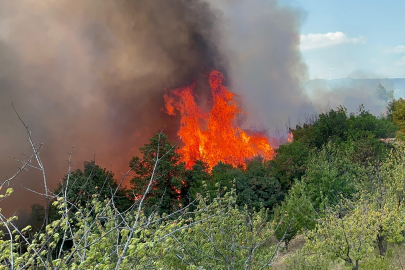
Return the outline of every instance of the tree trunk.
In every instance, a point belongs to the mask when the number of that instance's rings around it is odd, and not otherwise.
[[[377,238],[377,242],[379,250],[380,256],[384,257],[386,254],[388,243],[385,238],[386,237],[384,237],[380,235],[378,235]]]
[[[358,270],[359,268],[359,261],[357,260],[356,259],[355,264],[352,269],[353,270]]]
[[[285,245],[285,249],[288,253],[289,242],[291,242],[286,240],[284,241]]]

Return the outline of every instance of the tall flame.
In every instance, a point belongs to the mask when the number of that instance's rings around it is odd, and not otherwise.
[[[210,112],[206,113],[197,105],[194,95],[195,84],[189,86],[168,91],[164,96],[166,111],[169,115],[175,115],[176,111],[180,113],[181,119],[181,124],[178,134],[185,145],[179,150],[182,160],[186,162],[186,166],[190,168],[199,160],[206,162],[211,168],[221,161],[234,166],[245,166],[246,159],[260,155],[265,159],[272,159],[275,153],[264,133],[260,132],[245,131],[234,124],[237,115],[244,112],[239,107],[238,103],[234,101],[235,94],[232,93],[223,86],[224,79],[223,74],[215,70],[209,75],[209,82],[212,92],[212,96],[213,106]]]

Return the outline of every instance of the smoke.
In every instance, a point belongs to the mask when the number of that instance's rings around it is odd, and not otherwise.
[[[242,97],[248,116],[246,122],[266,127],[271,132],[282,127],[287,124],[293,125],[306,114],[311,115],[314,111],[306,94],[301,86],[301,82],[307,80],[307,69],[301,58],[299,47],[300,39],[300,27],[306,16],[305,10],[287,5],[283,5],[281,1],[272,0],[214,1],[223,10],[227,19],[225,26],[227,30],[226,49],[226,54],[229,62],[230,88]]]
[[[385,112],[389,101],[394,96],[390,89],[394,89],[393,80],[387,79],[357,79],[345,78],[347,79],[323,80],[314,80],[304,83],[304,87],[310,95],[311,100],[318,111],[324,111],[331,108],[335,108],[342,105],[346,107],[349,112],[357,112],[361,104],[365,105],[365,109],[376,115],[379,115]]]
[[[302,10],[282,5],[277,0],[132,0],[42,0],[15,0],[0,2],[0,125],[0,172],[9,177],[19,164],[6,156],[30,152],[24,127],[19,122],[11,106],[12,102],[32,132],[35,140],[46,143],[41,153],[52,190],[67,171],[68,152],[73,150],[74,168],[80,168],[84,160],[96,159],[97,163],[114,171],[118,176],[127,169],[128,161],[152,135],[163,128],[174,139],[179,123],[177,119],[162,112],[164,90],[188,85],[197,80],[199,84],[197,91],[199,100],[204,102],[209,99],[206,75],[213,69],[223,72],[229,88],[240,95],[248,115],[245,122],[270,129],[314,111],[300,84],[308,77],[306,67],[302,62],[299,49],[300,25],[306,15]],[[39,171],[31,169],[13,182],[17,195],[8,199],[3,207],[26,207],[40,199],[24,189],[20,185],[39,191],[43,190]]]
[[[76,1],[66,0],[52,1],[17,0],[0,2],[0,123],[2,127],[0,134],[0,169],[3,179],[15,172],[19,163],[6,156],[11,155],[21,159],[20,153],[31,153],[24,128],[17,118],[12,108],[12,103],[31,130],[36,141],[45,142],[41,155],[47,172],[51,191],[68,170],[67,158],[73,144],[74,168],[81,168],[83,160],[90,160],[96,157],[98,163],[118,173],[126,171],[130,159],[151,136],[165,127],[165,133],[174,134],[178,126],[177,121],[162,112],[164,89],[187,85],[198,79],[214,68],[226,72],[226,59],[221,52],[221,37],[218,26],[221,14],[204,1],[194,0],[139,0],[135,1],[91,0]],[[21,185],[42,192],[40,172],[31,169],[11,184],[17,194],[8,199],[5,206],[28,206],[39,199],[34,194],[23,189]]]

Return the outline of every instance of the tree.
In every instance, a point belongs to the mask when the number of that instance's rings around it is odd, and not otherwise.
[[[387,102],[390,100],[392,100],[394,97],[394,91],[392,90],[388,91],[380,82],[376,90],[376,91],[378,98]]]
[[[373,134],[375,138],[389,138],[394,136],[396,131],[397,131],[397,127],[390,121],[388,117],[384,117],[382,116],[378,117],[365,110],[364,106],[360,104],[358,111],[355,113],[351,113],[348,119],[348,139],[355,139],[364,134]],[[360,132],[360,135],[356,134]]]
[[[208,164],[201,161],[197,160],[193,167],[185,172],[186,177],[187,181],[187,188],[182,190],[186,190],[187,194],[182,194],[183,198],[184,198],[190,203],[196,199],[198,194],[203,194],[209,189],[205,190],[203,183],[207,184],[212,182],[212,177],[209,172],[209,168]]]
[[[301,178],[305,184],[305,192],[310,199],[316,211],[320,211],[327,206],[331,206],[339,204],[341,198],[353,198],[360,186],[360,185],[367,177],[365,169],[358,164],[353,162],[350,158],[354,150],[349,146],[330,143],[323,147],[321,151],[312,154],[307,163],[307,169],[305,175]]]
[[[402,233],[405,229],[405,222],[403,218],[405,211],[403,203],[405,183],[405,175],[404,166],[405,160],[404,156],[405,152],[403,146],[397,146],[394,151],[392,151],[388,158],[381,166],[376,167],[373,179],[368,187],[363,188],[368,191],[366,196],[372,209],[376,212],[378,225],[378,230],[376,240],[379,250],[380,256],[385,256],[388,247],[388,243],[403,241],[404,238]]]
[[[360,105],[358,111],[349,115],[347,113],[347,109],[344,107],[340,107],[336,110],[332,109],[328,112],[319,114],[319,116],[312,118],[310,123],[303,124],[303,127],[297,126],[295,130],[293,130],[294,140],[299,141],[305,144],[310,148],[315,148],[319,149],[328,142],[332,142],[339,143],[359,137],[358,133],[363,134],[367,133],[372,134],[377,138],[384,138],[391,137],[397,131],[397,127],[391,123],[389,117],[378,117],[373,115],[365,109],[363,105]]]
[[[378,226],[376,212],[370,209],[366,201],[361,200],[353,205],[348,201],[344,202],[335,209],[328,209],[325,216],[319,220],[315,230],[308,232],[305,247],[311,252],[315,252],[320,256],[324,256],[333,261],[337,259],[341,259],[354,270],[358,270],[360,261],[368,256],[370,256],[374,247],[374,242],[377,236]]]
[[[405,101],[404,99],[400,99],[395,102],[395,107],[393,113],[392,112],[393,118],[393,122],[397,125],[399,129],[397,133],[397,137],[404,141],[405,137]]]
[[[54,193],[60,196],[67,196],[68,201],[76,205],[85,206],[95,193],[101,199],[114,197],[116,207],[126,210],[132,203],[126,195],[126,191],[118,185],[118,184],[114,179],[114,174],[110,171],[108,171],[95,164],[95,160],[89,162],[84,162],[84,170],[78,169],[70,174],[66,175],[63,179],[62,183],[58,185],[58,187]],[[66,192],[66,194],[62,193]]]
[[[46,174],[39,155],[39,147],[32,142],[31,134],[27,128],[33,153],[27,156],[27,160],[18,161],[23,165],[15,175],[0,184],[1,188],[10,183],[21,170],[28,168],[38,169],[43,175],[46,202],[50,198],[55,199],[52,204],[60,216],[52,222],[45,218],[44,230],[36,232],[32,238],[26,236],[31,229],[30,225],[22,229],[16,227],[14,223],[16,216],[7,218],[0,212],[0,226],[4,227],[7,237],[0,231],[0,268],[10,269],[167,269],[169,264],[171,269],[196,269],[196,265],[211,266],[217,270],[230,266],[236,269],[261,269],[271,266],[277,258],[280,244],[272,245],[270,239],[274,231],[266,210],[262,209],[254,212],[238,207],[234,188],[228,193],[218,193],[218,197],[205,197],[195,194],[198,207],[193,212],[189,212],[188,206],[181,206],[178,202],[179,196],[168,197],[176,200],[165,208],[166,194],[177,194],[188,189],[187,182],[183,182],[184,168],[175,149],[161,133],[152,139],[150,144],[141,149],[144,155],[142,159],[134,158],[131,165],[136,175],[133,182],[137,198],[129,208],[125,210],[115,204],[118,186],[113,180],[113,175],[92,163],[85,163],[85,169],[70,173],[70,154],[69,161],[69,170],[56,195],[47,190]],[[188,244],[193,257],[186,257],[197,264],[192,265],[182,258],[189,251],[184,248]],[[0,201],[8,198],[13,191],[10,187],[4,194],[0,194]],[[195,170],[195,176],[200,173],[200,180],[206,177],[203,167]],[[44,212],[40,207],[34,207],[38,213]],[[38,164],[31,165],[31,160],[36,160]],[[66,241],[71,241],[72,245],[66,246]],[[181,244],[173,246],[173,241]],[[48,202],[45,209],[45,216],[48,208]],[[185,242],[176,242],[176,238]],[[161,209],[169,211],[152,211]],[[202,246],[194,246],[200,242]],[[143,192],[136,192],[137,188]]]
[[[319,114],[319,116],[314,119],[312,123],[304,124],[303,127],[298,126],[293,132],[294,139],[302,142],[311,148],[320,148],[329,141],[342,141],[346,140],[347,130],[348,130],[347,115],[347,109],[341,106],[336,110],[332,109],[328,112]]]
[[[31,207],[31,213],[26,225],[28,225],[32,227],[33,228],[33,232],[36,232],[43,231],[45,223],[45,208],[43,205],[37,204],[32,204]],[[60,216],[57,210],[57,208],[52,205],[50,205],[49,210],[49,220],[52,221],[56,220],[60,218]]]
[[[277,154],[274,159],[269,162],[271,174],[273,177],[277,178],[281,185],[283,192],[286,193],[292,186],[296,179],[301,179],[305,172],[306,168],[305,164],[310,154],[310,150],[307,145],[302,142],[298,140],[294,140],[294,141],[285,145],[281,145],[276,151]]]
[[[393,122],[393,112],[394,112],[396,108],[396,104],[398,100],[399,101],[403,98],[398,99],[400,100],[391,99],[388,103],[386,111],[386,116],[389,121]]]
[[[274,220],[277,224],[275,232],[275,236],[280,240],[284,239],[285,246],[287,250],[290,242],[297,234],[314,228],[317,215],[310,199],[306,193],[304,181],[299,181],[294,184],[286,198],[275,211]]]
[[[200,199],[195,217],[187,221],[196,224],[182,231],[179,231],[171,235],[167,243],[170,247],[170,251],[165,261],[164,269],[264,269],[273,265],[276,260],[280,247],[280,242],[272,246],[271,239],[274,234],[274,225],[269,221],[268,212],[263,208],[258,211],[251,211],[246,208],[240,208],[236,203],[236,191],[233,189],[223,195],[216,198],[210,203],[211,199],[208,197]]]
[[[235,178],[237,198],[237,202],[239,206],[243,207],[246,205],[249,209],[257,211],[263,207],[271,212],[272,212],[274,207],[284,199],[284,193],[281,185],[278,179],[271,175],[271,165],[267,162],[265,162],[261,159],[255,159],[248,162],[246,170],[241,174],[236,175]]]
[[[130,161],[130,166],[135,175],[131,182],[134,195],[137,200],[144,193],[150,180],[153,179],[152,189],[148,194],[146,203],[147,213],[157,210],[160,214],[167,213],[171,213],[180,208],[185,203],[185,199],[181,194],[187,193],[185,190],[187,186],[185,171],[185,164],[180,161],[180,155],[176,152],[177,146],[171,144],[166,135],[159,133],[148,141],[149,143],[140,148],[143,158],[135,157]],[[160,163],[155,163],[158,158]]]
[[[290,190],[284,202],[276,209],[274,220],[280,224],[279,228],[275,233],[279,240],[286,233],[284,240],[287,248],[289,243],[297,234],[314,228],[316,217],[323,215],[324,209],[339,205],[342,199],[351,199],[355,197],[364,179],[367,179],[366,170],[356,163],[353,163],[350,158],[353,149],[344,144],[338,145],[339,144],[328,143],[319,151],[311,154],[306,163],[306,171],[300,180],[296,181]]]
[[[211,181],[207,182],[207,188],[212,199],[217,198],[218,194],[223,195],[232,188],[235,184],[235,180],[243,176],[244,172],[242,168],[234,168],[232,165],[223,163],[224,162],[220,162],[213,167],[210,173],[211,175]]]

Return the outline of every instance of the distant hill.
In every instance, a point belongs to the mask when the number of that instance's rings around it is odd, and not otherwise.
[[[356,88],[367,89],[371,92],[375,91],[377,87],[380,83],[388,90],[394,90],[395,98],[401,97],[405,97],[405,78],[396,78],[388,79],[390,78],[376,79],[360,79],[343,78],[339,79],[331,79],[333,80],[317,79],[311,80],[303,83],[303,87],[310,92],[315,89],[322,87],[326,87],[330,89],[335,89]]]
[[[302,85],[309,96],[315,109],[322,111],[326,108],[335,108],[340,105],[345,106],[349,112],[353,112],[357,111],[360,104],[364,105],[366,109],[375,114],[380,114],[385,112],[389,99],[389,95],[386,91],[377,90],[379,84],[382,84],[387,91],[394,90],[394,98],[405,97],[405,78],[383,79],[359,79],[343,78],[341,79],[326,80],[324,79],[316,79],[305,82]]]

